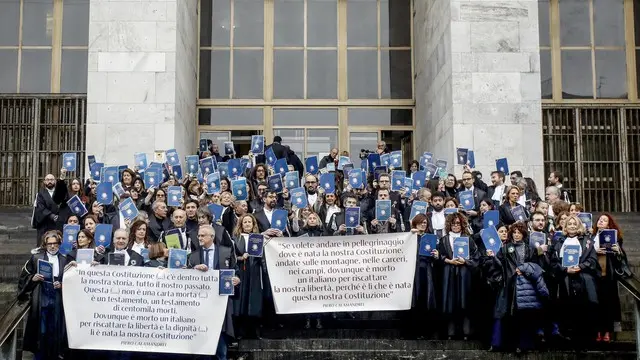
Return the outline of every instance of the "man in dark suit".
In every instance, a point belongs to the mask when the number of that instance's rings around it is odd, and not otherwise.
[[[281,233],[283,234],[275,235],[276,237],[284,235],[285,236],[289,236],[289,231],[282,232],[278,230],[272,228],[271,223],[272,218],[274,210],[276,209],[278,196],[276,192],[272,190],[266,190],[264,201],[264,205],[262,210],[258,211],[254,214],[257,222],[259,230],[261,233],[266,231],[270,229],[277,233]],[[272,234],[266,234],[270,236],[275,236]]]
[[[504,183],[505,181],[505,174],[500,171],[493,171],[491,174],[491,179],[492,185],[488,187],[487,192],[487,196],[492,199],[493,202],[496,207],[499,207],[502,203],[505,197],[508,186]]]
[[[123,229],[116,229],[113,236],[113,247],[108,250],[104,258],[108,265],[109,259],[109,253],[122,253],[125,257],[125,266],[144,266],[144,258],[138,253],[131,249],[127,249],[128,238],[128,234],[127,230]]]
[[[462,175],[462,180],[464,188],[464,191],[472,191],[474,199],[474,210],[467,210],[468,217],[474,217],[478,215],[480,205],[480,201],[486,197],[486,193],[478,188],[474,186],[474,177],[470,171],[465,171]],[[458,197],[458,201],[460,201],[459,192],[456,196]]]
[[[188,259],[188,267],[205,272],[209,270],[232,269],[238,272],[237,262],[233,247],[232,241],[227,231],[221,225],[200,225],[198,231],[199,249],[191,253]],[[232,318],[233,304],[230,298],[227,303],[227,308],[217,348],[216,355],[217,359],[222,360],[227,360],[227,343],[230,339],[235,337]],[[232,279],[234,287],[240,283],[240,279],[235,276]],[[238,295],[238,288],[234,292],[234,297]]]
[[[43,235],[50,230],[62,230],[63,219],[59,219],[60,205],[54,201],[54,194],[56,186],[56,178],[52,173],[45,176],[43,187],[36,196],[34,214],[32,224],[37,230],[37,237],[36,246],[39,247],[41,243]],[[63,182],[65,180],[57,180]]]
[[[167,244],[166,239],[167,234],[172,233],[178,234],[180,242],[181,249],[193,251],[199,247],[199,243],[197,237],[197,229],[189,230],[186,226],[187,216],[185,211],[181,209],[176,209],[171,216],[171,223],[167,229],[160,234],[160,241]]]
[[[155,201],[152,205],[152,214],[149,214],[149,226],[148,224],[149,234],[150,238],[155,242],[159,241],[162,233],[170,228],[171,224],[170,220],[167,217],[167,213],[168,211],[167,206],[164,202],[160,201]]]
[[[289,150],[281,144],[282,140],[281,136],[275,136],[272,143],[265,148],[265,154],[268,149],[272,149],[277,159],[283,159],[283,158],[287,159]],[[256,156],[256,163],[261,163],[266,164],[266,158],[264,154]]]

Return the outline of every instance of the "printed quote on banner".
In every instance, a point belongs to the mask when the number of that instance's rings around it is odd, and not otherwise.
[[[69,269],[64,275],[63,295],[69,346],[75,349],[157,352],[214,355],[227,307],[228,296],[219,296],[218,271],[201,272],[196,270],[178,269],[174,270],[125,266],[95,266]]]
[[[265,245],[265,254],[276,310],[280,314],[397,310],[405,310],[411,307],[412,294],[417,250],[417,239],[415,234],[407,233],[329,237],[273,238]]]

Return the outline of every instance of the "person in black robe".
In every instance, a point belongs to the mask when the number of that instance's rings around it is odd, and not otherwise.
[[[324,228],[321,220],[319,215],[315,213],[310,213],[306,220],[304,225],[300,231],[298,236],[319,237],[324,235]],[[305,315],[305,329],[310,329],[311,327],[312,320],[315,320],[315,329],[322,329],[322,318],[321,314],[317,313],[309,313]]]
[[[62,236],[59,231],[51,230],[43,235],[41,246],[33,251],[31,257],[22,268],[18,288],[18,300],[30,300],[30,306],[27,323],[24,333],[23,350],[33,352],[36,360],[43,360],[63,358],[67,350],[66,329],[64,319],[64,313],[62,299],[62,281],[64,269],[68,262],[66,256],[59,253]],[[45,282],[43,276],[38,273],[39,269],[38,264],[39,260],[43,260],[52,264],[53,282]]]
[[[45,233],[51,230],[61,230],[66,220],[59,217],[60,207],[60,200],[57,202],[53,200],[59,198],[55,194],[55,190],[57,182],[62,182],[58,187],[62,188],[66,186],[65,180],[57,180],[53,174],[47,174],[44,179],[43,188],[40,189],[36,197],[32,225],[37,230],[36,247],[41,245],[42,238]]]
[[[516,186],[512,186],[507,189],[507,194],[506,199],[503,204],[499,208],[500,222],[505,224],[510,225],[516,222],[516,220],[513,216],[512,209],[520,205],[518,201],[520,197],[520,189]],[[524,207],[525,212],[525,216],[528,216],[528,210]]]
[[[478,266],[478,254],[476,245],[473,241],[469,240],[469,257],[464,259],[455,255],[452,246],[454,240],[459,237],[469,237],[467,218],[460,213],[453,213],[446,218],[445,227],[446,235],[440,239],[438,246],[439,260],[442,267],[442,312],[447,324],[447,335],[450,340],[461,332],[465,341],[471,333],[471,323],[470,319],[472,302],[471,300],[473,271]]]

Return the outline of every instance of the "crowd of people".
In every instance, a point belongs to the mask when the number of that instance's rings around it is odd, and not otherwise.
[[[235,294],[231,297],[216,356],[225,360],[227,348],[240,338],[269,336],[267,329],[281,327],[282,319],[275,312],[265,257],[248,257],[247,242],[250,234],[263,234],[266,238],[306,236],[310,237],[413,232],[418,242],[423,234],[437,234],[438,246],[428,254],[416,254],[412,309],[403,313],[403,336],[417,338],[475,338],[485,341],[490,351],[530,351],[544,343],[571,341],[581,347],[593,342],[610,342],[620,327],[621,314],[615,273],[627,268],[621,230],[611,214],[594,215],[592,224],[585,224],[578,214],[598,209],[583,209],[562,184],[563,175],[552,171],[542,200],[534,181],[517,170],[507,174],[497,170],[490,173],[490,186],[482,181],[482,174],[465,164],[460,180],[453,174],[428,178],[421,187],[392,187],[393,172],[401,170],[410,178],[423,171],[425,159],[413,160],[404,167],[366,170],[362,187],[352,187],[348,171],[361,171],[341,162],[338,148],[314,162],[304,162],[278,137],[259,154],[242,155],[244,168],[239,175],[246,179],[247,200],[237,200],[234,193],[236,177],[222,175],[222,165],[240,157],[226,146],[221,155],[217,143],[200,144],[199,160],[212,160],[219,172],[219,184],[208,180],[210,173],[200,170],[190,173],[162,163],[162,185],[147,187],[143,167],[121,169],[118,179],[123,191],[108,205],[97,197],[98,182],[93,177],[68,179],[64,168],[58,176],[47,175],[37,197],[33,225],[38,229],[38,247],[23,269],[19,288],[21,298],[31,296],[32,305],[23,349],[34,352],[40,359],[65,358],[83,358],[87,353],[66,349],[61,294],[64,269],[73,266],[78,249],[95,249],[94,262],[106,265],[110,253],[124,253],[126,266],[167,267],[167,232],[179,235],[179,247],[189,252],[188,266],[197,269],[236,269]],[[285,181],[281,190],[269,179],[283,170],[274,168],[271,156],[286,160],[287,172],[296,172],[308,206],[298,207],[292,204],[292,189]],[[498,251],[487,249],[480,233],[487,228],[484,216],[494,209],[499,215],[495,228],[502,243]],[[66,224],[81,225],[71,252],[60,254],[61,233]],[[322,329],[330,317],[353,316],[353,314],[301,315],[301,327]],[[109,246],[96,246],[95,230],[98,224],[112,224],[113,240]],[[45,287],[37,266],[39,259],[49,260],[53,265],[54,284]],[[578,265],[563,267],[564,248],[575,244],[580,248]],[[468,258],[461,258],[452,251],[455,238],[470,237]],[[392,215],[384,221],[377,220],[376,200],[391,200]],[[289,223],[283,230],[271,225],[275,209],[286,209]],[[130,198],[139,212],[135,218],[127,218],[117,205]],[[604,229],[617,229],[617,243],[606,249],[600,236]],[[347,208],[360,208],[360,224],[348,227],[344,215]],[[179,186],[183,194],[179,206],[168,206],[169,187]],[[86,207],[87,214],[79,214],[67,204],[76,195]],[[538,247],[529,246],[532,233],[545,234],[545,241]],[[328,192],[318,181],[332,173],[335,185]],[[461,205],[461,195],[469,190],[473,197],[472,207]],[[108,359],[129,359],[133,354],[109,352]],[[378,142],[375,154],[382,155],[390,151],[384,142]],[[414,202],[426,202],[426,209],[412,213]],[[215,249],[216,259],[204,259],[203,250]],[[523,218],[514,214],[515,207],[525,210]],[[212,214],[212,204],[220,205],[221,212]]]

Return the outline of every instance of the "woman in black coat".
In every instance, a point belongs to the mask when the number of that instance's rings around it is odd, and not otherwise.
[[[432,333],[438,329],[433,325],[437,324],[438,296],[436,291],[437,287],[434,281],[439,278],[437,262],[439,255],[437,248],[431,251],[432,256],[421,256],[419,250],[417,255],[412,302],[412,311],[410,312],[410,317],[407,322],[407,327],[416,335],[420,338],[428,337]],[[429,224],[428,217],[423,214],[417,214],[411,222],[411,232],[417,235],[416,240],[419,246],[421,238],[424,234],[432,234]]]
[[[506,225],[510,225],[517,222],[512,213],[512,209],[521,205],[517,202],[520,196],[520,189],[516,186],[512,186],[508,188],[506,198],[503,204],[499,208],[500,218],[500,222]],[[525,217],[528,217],[527,212],[525,208]]]

